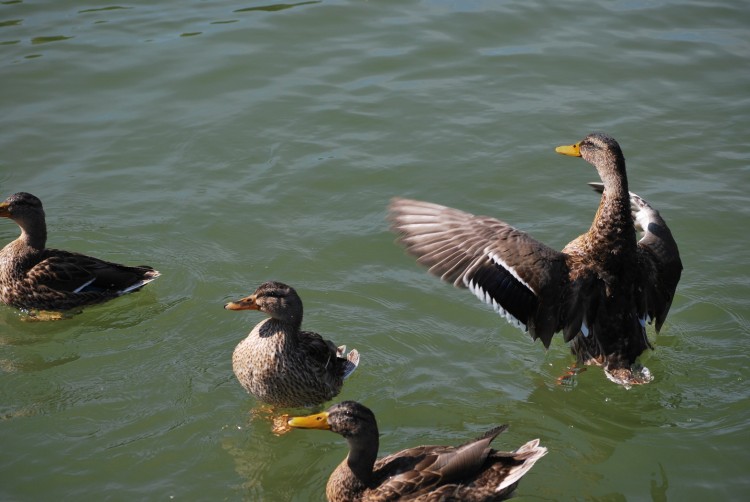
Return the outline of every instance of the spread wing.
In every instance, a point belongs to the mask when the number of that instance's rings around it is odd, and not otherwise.
[[[639,317],[643,318],[648,317],[650,321],[655,321],[655,330],[659,331],[668,313],[683,269],[677,245],[666,223],[658,211],[642,198],[636,194],[630,192],[630,204],[637,231],[642,232],[643,236],[638,242],[638,258],[642,276],[642,297],[639,303]],[[588,183],[593,189],[601,193],[603,189],[602,183]]]
[[[476,215],[436,204],[408,199],[394,198],[388,207],[392,230],[400,235],[399,240],[418,261],[429,268],[429,272],[458,287],[468,288],[481,300],[489,304],[501,315],[514,325],[529,332],[534,339],[541,338],[547,347],[553,334],[561,328],[559,321],[560,298],[568,277],[565,255],[545,245],[523,232],[500,220]]]

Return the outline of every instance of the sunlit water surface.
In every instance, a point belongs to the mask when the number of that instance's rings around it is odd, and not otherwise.
[[[162,278],[144,290],[59,323],[28,323],[9,307],[0,310],[0,500],[323,500],[326,478],[347,450],[335,434],[304,430],[276,437],[231,373],[231,351],[262,315],[224,311],[222,303],[249,293],[263,280],[278,279],[297,287],[306,305],[305,327],[361,351],[363,362],[338,399],[357,399],[373,409],[380,421],[382,453],[417,444],[462,442],[501,422],[512,425],[496,445],[512,449],[537,436],[550,452],[521,483],[517,500],[741,500],[750,493],[748,357],[750,347],[749,214],[750,33],[745,1],[626,1],[566,2],[472,0],[324,1],[287,4],[195,0],[132,3],[4,2],[0,5],[0,198],[24,189],[45,201],[51,245],[161,270]],[[625,390],[607,381],[599,368],[581,373],[572,389],[554,384],[573,359],[560,339],[546,352],[467,293],[430,277],[392,241],[384,210],[393,195],[404,195],[503,218],[558,249],[588,227],[596,208],[597,196],[585,186],[597,176],[584,161],[555,155],[554,146],[573,143],[592,130],[606,130],[620,141],[628,161],[631,188],[660,208],[679,242],[685,269],[668,321],[642,361],[656,377],[651,385]],[[0,222],[0,244],[16,238],[17,227],[7,220]]]

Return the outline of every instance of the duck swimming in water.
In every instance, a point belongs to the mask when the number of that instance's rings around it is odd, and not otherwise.
[[[258,310],[271,316],[256,325],[248,336],[236,346],[232,359],[233,370],[238,380],[248,393],[267,404],[283,407],[301,407],[318,405],[338,395],[345,380],[359,365],[359,352],[353,349],[346,355],[346,346],[339,347],[315,333],[301,330],[303,307],[301,299],[293,288],[280,282],[270,281],[260,285],[252,295],[224,305],[227,310]]]
[[[305,417],[294,417],[289,420],[289,425],[294,428],[330,430],[346,438],[350,452],[329,477],[326,488],[328,502],[346,502],[375,500],[452,501],[471,502],[504,500],[510,496],[520,480],[547,451],[535,438],[514,451],[506,452],[491,449],[490,444],[507,426],[495,427],[476,439],[457,447],[451,446],[433,445],[408,448],[376,460],[379,447],[379,435],[377,423],[373,412],[362,404],[352,401],[344,401],[331,407],[325,412]]]
[[[20,192],[10,196],[0,204],[0,216],[13,220],[21,228],[21,235],[0,251],[0,302],[27,311],[62,312],[104,302],[141,288],[158,277],[161,273],[148,266],[128,266],[106,261],[79,253],[47,248],[47,229],[42,202],[32,194]]]

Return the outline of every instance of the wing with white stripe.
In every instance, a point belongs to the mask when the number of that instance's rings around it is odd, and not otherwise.
[[[493,218],[479,216],[432,203],[396,198],[390,203],[389,212],[393,230],[400,235],[399,241],[433,274],[459,287],[466,287],[513,324],[529,331],[533,338],[540,337],[547,346],[553,334],[559,329],[560,294],[565,285],[561,278],[567,278],[567,269],[563,254],[543,244],[506,223]]]

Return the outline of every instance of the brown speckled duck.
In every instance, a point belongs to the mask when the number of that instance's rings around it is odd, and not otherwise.
[[[575,145],[557,147],[557,153],[581,157],[595,167],[603,183],[596,187],[602,192],[601,202],[590,229],[567,245],[560,253],[505,222],[430,203],[397,198],[389,204],[392,228],[410,253],[433,274],[459,287],[467,288],[513,324],[529,332],[533,339],[540,338],[547,348],[554,333],[562,331],[579,363],[601,365],[609,379],[624,386],[645,383],[652,379],[649,370],[634,363],[641,353],[650,347],[644,323],[654,321],[657,334],[668,313],[682,270],[678,249],[670,231],[660,214],[641,198],[629,192],[624,157],[617,142],[606,134],[592,133]],[[645,234],[636,241],[636,229]]]
[[[520,480],[547,451],[536,439],[528,442],[513,452],[504,452],[491,449],[490,444],[507,426],[496,427],[476,439],[459,446],[421,446],[409,448],[376,460],[379,444],[377,421],[371,410],[359,403],[352,401],[344,401],[331,407],[325,412],[305,417],[294,417],[289,420],[290,427],[329,430],[346,438],[349,445],[349,454],[332,473],[327,483],[326,494],[330,502],[403,500],[422,501],[457,501],[466,502],[503,500],[508,498]]]
[[[319,334],[301,330],[303,311],[302,301],[294,289],[284,283],[269,281],[260,285],[252,295],[224,305],[227,310],[258,310],[271,316],[255,326],[249,335],[235,347],[232,359],[234,373],[246,391],[267,404],[283,407],[298,407],[318,405],[331,399],[339,393],[345,380],[356,368],[359,362],[359,354],[355,349],[346,354],[345,346],[337,347],[331,342],[323,339]]]
[[[13,220],[21,229],[21,235],[0,251],[0,302],[27,311],[45,311],[62,312],[106,301],[138,289],[160,276],[159,272],[147,266],[127,266],[105,261],[78,253],[46,248],[47,233],[45,215],[41,201],[30,193],[20,192],[10,196],[0,204],[0,216]]]

